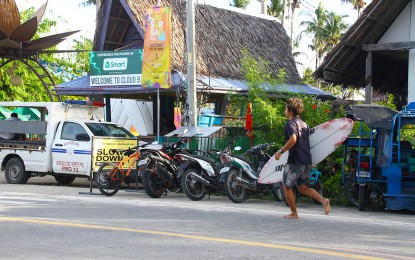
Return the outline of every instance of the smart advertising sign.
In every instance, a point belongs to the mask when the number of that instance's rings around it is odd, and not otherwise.
[[[109,86],[132,85],[141,85],[142,81],[142,73],[143,49],[138,49],[136,50],[104,51],[98,52],[90,52],[90,86]]]

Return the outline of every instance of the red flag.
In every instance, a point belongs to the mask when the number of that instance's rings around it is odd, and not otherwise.
[[[246,135],[247,134],[250,140],[250,146],[254,145],[253,144],[253,136],[254,138],[253,131],[253,125],[252,118],[251,107],[251,103],[249,102],[247,107],[246,116],[246,121],[245,128],[247,131]]]

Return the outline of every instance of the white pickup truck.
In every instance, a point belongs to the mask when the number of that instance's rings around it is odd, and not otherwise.
[[[92,143],[93,136],[112,138],[118,138],[137,139],[132,133],[117,124],[100,121],[104,114],[102,106],[97,106],[90,102],[80,102],[0,102],[1,107],[11,108],[25,107],[40,110],[40,120],[34,121],[22,121],[0,120],[0,133],[18,133],[25,138],[21,140],[12,140],[0,139],[0,155],[1,169],[5,171],[5,177],[8,183],[15,184],[25,184],[30,177],[38,176],[53,175],[59,184],[70,184],[78,177],[90,177],[92,169]]]

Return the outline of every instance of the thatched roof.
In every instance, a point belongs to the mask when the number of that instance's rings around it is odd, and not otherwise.
[[[296,84],[301,81],[293,58],[288,36],[280,23],[275,20],[261,18],[225,9],[217,8],[212,6],[199,4],[196,8],[196,24],[197,74],[202,75],[208,75],[229,78],[242,79],[243,75],[239,62],[242,57],[241,48],[247,48],[252,56],[262,58],[267,61],[274,72],[278,72],[279,68],[285,68],[287,75],[287,83]],[[113,0],[104,2],[101,6],[97,16],[97,28],[94,41],[94,50],[114,50],[118,48],[124,48],[129,49],[142,47],[144,22],[145,13],[147,9],[157,4],[157,0]],[[173,10],[172,17],[172,69],[186,73],[187,68],[186,55],[186,1],[176,0],[161,0],[162,6],[171,5]],[[110,7],[108,2],[113,2]]]
[[[410,0],[373,0],[365,9],[359,18],[349,29],[342,38],[341,42],[326,56],[321,66],[315,71],[314,76],[337,84],[341,84],[346,87],[351,85],[355,86],[364,87],[366,83],[365,72],[366,60],[367,52],[361,49],[366,44],[373,44],[377,43],[391,26]],[[396,50],[386,50],[373,52],[373,85],[374,89],[383,92],[387,91],[391,93],[405,95],[407,91],[408,69],[408,50],[404,49]]]

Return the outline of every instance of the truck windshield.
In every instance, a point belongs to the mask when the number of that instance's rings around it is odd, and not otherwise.
[[[86,123],[87,126],[90,130],[95,136],[114,137],[122,137],[135,138],[135,136],[123,127],[114,124],[96,123]]]

